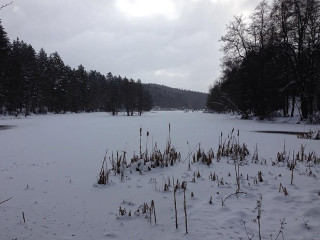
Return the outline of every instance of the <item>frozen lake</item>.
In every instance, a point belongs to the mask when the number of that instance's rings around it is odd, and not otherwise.
[[[158,179],[158,188],[164,178],[176,176],[190,181],[192,173],[186,172],[189,147],[194,150],[200,145],[206,152],[211,148],[217,150],[219,137],[222,131],[224,139],[233,128],[240,131],[240,142],[246,143],[251,153],[257,143],[260,158],[265,159],[270,163],[285,146],[287,152],[299,151],[302,143],[308,152],[313,151],[320,154],[319,141],[299,139],[294,135],[271,133],[269,132],[303,132],[316,129],[318,126],[238,120],[235,116],[210,114],[198,112],[149,112],[140,117],[114,116],[104,113],[76,114],[33,116],[27,118],[15,119],[4,118],[0,120],[0,165],[0,202],[11,197],[10,201],[0,205],[0,239],[7,239],[140,239],[149,239],[153,237],[160,239],[212,239],[212,235],[217,239],[237,239],[245,233],[240,220],[234,224],[234,231],[228,230],[225,224],[201,225],[201,221],[209,222],[210,216],[204,215],[208,206],[204,205],[215,192],[234,191],[227,188],[213,190],[210,182],[207,183],[208,176],[203,177],[203,186],[207,186],[208,190],[194,190],[198,198],[190,201],[190,234],[184,236],[182,225],[177,232],[174,227],[171,193],[159,193],[150,181],[151,178]],[[174,167],[147,173],[143,176],[134,174],[121,183],[118,176],[114,176],[112,185],[101,188],[94,187],[105,152],[126,151],[129,159],[134,152],[139,155],[139,129],[142,128],[142,146],[150,151],[155,142],[162,151],[169,136],[169,122],[171,127],[171,142],[182,155],[182,162]],[[136,206],[155,198],[159,224],[151,227],[145,219],[115,219],[119,206],[126,199],[130,199]],[[254,207],[257,195],[252,195],[246,210],[242,209],[238,216],[249,219]],[[308,194],[316,189],[318,178],[303,180],[297,189],[309,184]],[[279,218],[265,220],[265,232],[273,228],[275,233],[279,227]],[[234,213],[234,209],[218,208],[221,204],[217,203],[211,214],[222,214],[226,219],[236,215],[223,215],[230,211]],[[290,237],[285,239],[305,239],[293,233],[294,226],[303,225],[302,216],[299,215],[299,224],[290,222],[289,227]],[[319,201],[311,197],[302,201],[310,202],[310,208],[296,208],[299,214],[319,205]],[[304,236],[310,239],[320,233],[318,220],[313,226],[318,228],[308,232]],[[208,169],[195,165],[193,169],[208,175],[216,168]],[[269,180],[269,184],[265,183],[266,192],[270,191],[269,187],[275,188],[274,194],[277,194],[278,184]],[[217,166],[221,174],[228,174],[233,168],[226,170]],[[280,209],[283,213],[293,218],[294,214],[287,214],[289,210]],[[26,224],[22,219],[22,212],[26,213]],[[247,171],[256,173],[257,166]],[[271,171],[269,165],[264,174]],[[257,190],[263,194],[264,187]],[[269,239],[269,235],[265,233],[265,239]],[[319,220],[320,213],[315,218]],[[146,136],[147,130],[151,135]],[[273,211],[280,210],[272,207]],[[256,232],[255,228],[249,229]]]

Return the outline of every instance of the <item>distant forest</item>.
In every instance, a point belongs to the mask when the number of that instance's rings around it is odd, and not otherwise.
[[[237,16],[226,26],[226,34],[221,39],[224,56],[222,62],[222,74],[218,82],[211,87],[207,103],[207,108],[219,112],[226,112],[233,111],[241,114],[245,117],[256,116],[263,118],[277,115],[286,116],[293,116],[295,109],[299,110],[301,118],[315,120],[316,114],[319,119],[320,99],[320,0],[276,0],[270,5],[264,0],[255,9],[247,21],[241,16]]]
[[[110,72],[105,76],[96,71],[87,72],[81,64],[77,69],[73,69],[65,64],[57,52],[53,53],[48,56],[43,48],[37,54],[32,46],[18,39],[11,44],[0,22],[0,114],[17,115],[21,113],[28,115],[31,113],[43,113],[52,112],[56,113],[75,112],[109,111],[114,115],[120,111],[124,111],[129,115],[133,115],[134,110],[141,114],[143,110],[150,110],[152,106],[152,101],[151,97],[145,90],[140,80],[136,81],[118,76],[113,76]]]
[[[196,110],[205,109],[206,105],[206,101],[209,94],[204,93],[184,90],[178,89],[156,84],[145,84],[145,89],[152,97],[153,104],[155,108],[166,109],[191,109]]]
[[[48,55],[43,48],[37,54],[31,45],[17,39],[10,43],[9,39],[0,21],[0,114],[5,115],[17,115],[22,114],[29,115],[30,113],[39,114],[50,112],[58,113],[73,112],[82,112],[105,111],[110,112],[114,115],[120,112],[125,112],[128,116],[132,115],[136,112],[141,115],[142,111],[149,111],[155,105],[161,108],[205,108],[204,94],[199,94],[189,91],[167,88],[163,86],[151,85],[142,84],[140,80],[135,80],[119,76],[115,76],[110,72],[105,76],[99,72],[95,71],[86,71],[84,67],[80,64],[76,70],[65,64],[57,52]],[[197,96],[202,97],[200,100],[195,98]]]

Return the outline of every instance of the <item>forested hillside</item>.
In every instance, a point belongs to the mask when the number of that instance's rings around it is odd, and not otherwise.
[[[252,13],[249,19],[245,19],[241,16],[236,16],[227,26],[225,35],[221,37],[222,47],[224,54],[222,62],[222,74],[218,82],[212,86],[207,103],[208,108],[218,112],[229,111],[236,111],[247,117],[253,115],[262,118],[281,113],[282,116],[293,116],[295,109],[299,110],[301,118],[315,120],[316,114],[320,109],[320,0],[276,0],[270,6],[267,1],[263,0]]]
[[[203,109],[205,105],[207,94],[171,88],[154,84],[142,84],[140,80],[129,79],[126,77],[114,76],[110,71],[106,76],[97,71],[92,70],[88,71],[81,65],[74,69],[64,63],[62,59],[58,53],[47,54],[43,48],[37,54],[32,46],[19,39],[15,39],[11,44],[0,21],[0,114],[16,115],[23,114],[25,115],[52,112],[56,113],[75,112],[109,111],[114,115],[121,111],[131,116],[135,111],[141,114],[143,110],[148,111],[154,106],[163,109],[180,109],[184,108],[193,109]]]
[[[146,91],[151,95],[154,106],[158,108],[167,109],[190,109],[197,110],[205,108],[206,100],[208,95],[204,93],[185,90],[167,87],[162,85],[154,84],[146,84],[145,87]]]
[[[123,111],[130,115],[136,110],[140,115],[143,110],[150,110],[152,106],[151,98],[145,90],[140,80],[135,81],[126,77],[116,76],[109,72],[106,76],[96,71],[88,71],[81,65],[74,69],[65,64],[57,52],[48,55],[43,48],[37,54],[31,45],[17,39],[10,43],[6,33],[0,22],[0,114],[7,114],[11,115],[52,112],[56,113],[75,112],[109,111],[114,115],[119,111]]]

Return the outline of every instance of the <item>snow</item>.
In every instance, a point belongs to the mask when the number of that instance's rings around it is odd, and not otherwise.
[[[284,147],[291,161],[293,155],[300,151],[301,145],[305,146],[305,152],[315,151],[319,158],[320,152],[319,141],[299,138],[294,135],[256,132],[257,131],[307,132],[319,128],[313,125],[287,123],[240,120],[230,115],[205,114],[200,112],[149,112],[140,117],[112,116],[106,113],[74,114],[33,116],[25,118],[2,118],[0,122],[2,126],[14,126],[0,128],[0,202],[12,197],[12,199],[0,205],[0,239],[66,239],[248,239],[245,229],[249,236],[258,239],[257,208],[257,201],[262,197],[261,231],[262,239],[275,239],[281,227],[280,221],[285,221],[283,232],[284,239],[319,239],[320,229],[320,206],[319,185],[320,169],[318,165],[299,161],[294,171],[293,185],[290,184],[291,172],[285,164],[276,163],[277,152],[282,152]],[[142,130],[142,148],[151,152],[153,146],[156,142],[159,150],[164,150],[169,135],[168,124],[172,127],[170,134],[172,144],[181,155],[181,162],[166,168],[154,168],[141,174],[133,169],[131,174],[127,168],[123,182],[118,175],[110,174],[110,182],[106,185],[98,185],[97,180],[105,152],[108,148],[108,158],[118,151],[127,151],[127,161],[135,154],[139,156],[140,126]],[[237,191],[233,161],[225,157],[218,162],[215,157],[211,166],[195,163],[188,167],[190,149],[194,152],[198,149],[199,143],[206,153],[211,147],[216,155],[221,131],[224,139],[234,129],[240,131],[240,142],[246,144],[251,154],[247,159],[248,164],[240,166],[241,180],[241,191],[247,193],[230,196],[222,206],[221,201],[231,194]],[[188,219],[188,234],[185,234],[183,203],[183,190],[177,190],[178,229],[175,228],[174,195],[172,184],[168,191],[163,191],[164,184],[173,179],[187,182],[186,198]],[[133,213],[145,203],[149,205],[153,199],[155,203],[157,223],[151,222],[142,214]],[[251,158],[257,144],[260,162],[252,163]],[[131,216],[119,216],[119,206],[131,212]],[[225,185],[209,179],[209,174],[214,172]],[[258,171],[262,172],[263,182],[254,183],[258,175]],[[280,183],[288,190],[288,196],[279,191]],[[199,172],[201,176],[192,182],[194,172]],[[214,204],[208,204],[211,197]],[[22,213],[24,213],[26,222],[24,223]],[[148,130],[151,136],[145,136]],[[282,239],[281,233],[278,239]]]

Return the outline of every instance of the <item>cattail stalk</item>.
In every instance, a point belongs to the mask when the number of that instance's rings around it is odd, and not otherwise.
[[[188,234],[187,219],[186,203],[186,198],[185,194],[186,188],[184,188],[184,206],[185,218],[185,222],[186,234]]]
[[[174,200],[175,214],[175,218],[176,230],[178,228],[178,224],[177,213],[177,209],[176,196],[176,192],[178,188],[177,184],[174,188]]]

